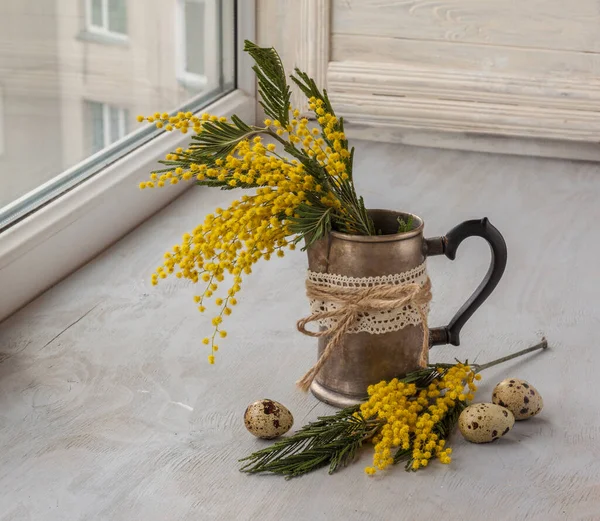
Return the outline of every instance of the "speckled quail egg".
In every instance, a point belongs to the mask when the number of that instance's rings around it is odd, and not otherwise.
[[[287,432],[293,426],[293,417],[290,411],[279,402],[268,399],[263,399],[250,404],[245,411],[244,418],[245,425],[248,431],[255,436],[264,439],[273,439]]]
[[[459,417],[458,423],[460,432],[469,441],[475,443],[487,443],[495,440],[503,436],[509,432],[513,426],[515,421],[514,415],[508,409],[492,403],[477,403],[469,406],[463,410]]]
[[[536,388],[524,380],[513,378],[508,378],[499,383],[493,390],[492,399],[493,403],[497,404],[510,410],[514,415],[516,420],[524,420],[536,415],[543,409],[543,400]]]

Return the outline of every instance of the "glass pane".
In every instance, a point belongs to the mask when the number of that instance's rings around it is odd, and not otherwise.
[[[103,109],[102,103],[88,102],[88,107],[89,123],[91,131],[91,152],[94,153],[103,149],[105,145],[104,142],[104,132]]]
[[[122,137],[120,130],[120,115],[121,111],[117,108],[113,107],[109,107],[109,112],[110,128],[109,139],[111,144],[116,141]]]
[[[137,114],[151,115],[158,111],[175,112],[181,109],[194,111],[232,89],[234,65],[230,59],[223,61],[221,49],[233,49],[234,31],[219,27],[233,27],[233,0],[210,0],[204,4],[174,0],[149,2],[145,0],[74,0],[47,1],[0,0],[0,72],[0,87],[4,107],[0,128],[4,129],[3,149],[0,159],[0,233],[7,225],[96,173],[106,164],[162,132],[147,123],[137,123]],[[193,28],[186,43],[190,68],[205,73],[210,87],[195,91],[182,83],[176,67],[163,64],[176,64],[181,57],[183,27]],[[87,16],[101,27],[105,21],[111,31],[129,30],[130,36],[126,46],[115,44],[114,38],[103,43],[100,35],[92,44],[81,36],[86,23],[86,12],[80,5],[92,10]],[[31,136],[35,136],[36,154],[31,154]],[[103,4],[110,15],[104,20],[101,13]],[[183,24],[186,6],[191,20]],[[91,161],[88,157],[100,150],[104,151]],[[128,136],[118,144],[110,144],[124,136]],[[51,179],[54,184],[40,188]]]
[[[104,26],[103,19],[103,9],[102,5],[104,0],[91,0],[91,21],[92,25],[100,27]]]
[[[120,136],[122,137],[128,134],[130,130],[130,127],[129,123],[130,119],[130,114],[128,109],[122,109],[123,116],[122,121],[122,130]]]
[[[230,82],[234,81],[235,65],[235,39],[226,37],[222,39],[222,60],[221,69],[225,82]],[[228,35],[235,33],[235,26],[236,22],[235,17],[235,2],[224,2],[222,5],[222,28],[223,34]]]
[[[199,1],[187,0],[185,3],[185,43],[186,71],[192,73],[200,75],[204,75],[204,60],[205,44],[204,37],[205,33],[204,24],[205,2]]]
[[[108,2],[108,29],[113,32],[125,34],[127,33],[126,6],[126,0],[104,0]]]

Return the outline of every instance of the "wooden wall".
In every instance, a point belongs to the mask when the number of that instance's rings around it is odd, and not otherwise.
[[[497,145],[511,143],[506,151],[586,159],[600,159],[597,143],[600,139],[600,3],[595,0],[583,0],[567,3],[562,0],[370,0],[258,0],[259,41],[279,48],[290,70],[295,64],[309,70],[321,84],[326,85],[337,110],[361,136],[384,140],[499,151]]]

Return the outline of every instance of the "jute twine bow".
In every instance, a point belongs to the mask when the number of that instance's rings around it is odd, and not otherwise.
[[[420,361],[420,366],[425,367],[427,363],[427,354],[429,347],[429,331],[427,323],[427,316],[423,309],[431,300],[431,283],[428,277],[423,287],[418,283],[413,283],[402,285],[394,285],[388,284],[362,288],[346,287],[331,287],[317,284],[309,280],[306,281],[307,297],[311,299],[338,304],[338,309],[327,311],[317,311],[308,317],[298,321],[297,327],[300,332],[311,337],[331,336],[321,356],[317,362],[296,384],[306,392],[314,379],[333,352],[341,345],[344,334],[350,329],[359,318],[362,313],[385,311],[401,308],[411,304],[418,312],[420,316],[424,333]],[[306,329],[308,323],[323,320],[330,318],[335,319],[335,325],[323,331],[313,332]]]

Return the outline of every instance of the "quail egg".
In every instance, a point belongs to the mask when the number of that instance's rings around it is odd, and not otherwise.
[[[247,408],[244,415],[244,422],[248,431],[255,436],[264,439],[273,439],[287,432],[293,426],[293,417],[290,411],[279,402],[268,399],[263,399],[250,404]]]
[[[516,420],[524,420],[536,415],[543,409],[543,401],[542,397],[535,387],[528,383],[527,381],[515,378],[508,378],[499,383],[493,390],[492,399],[493,403],[507,408],[513,413]]]
[[[491,403],[477,403],[469,406],[463,410],[459,417],[458,423],[460,432],[469,441],[475,443],[487,443],[495,440],[503,436],[509,432],[513,426],[515,421],[513,413],[507,409],[498,405]]]

